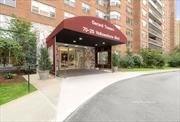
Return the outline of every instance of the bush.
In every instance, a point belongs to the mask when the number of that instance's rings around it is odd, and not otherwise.
[[[132,57],[133,56],[127,55],[125,58],[120,60],[120,66],[126,68],[133,68],[134,66],[134,61]]]
[[[39,69],[43,71],[48,70],[52,69],[51,68],[51,62],[49,56],[49,54],[47,48],[41,48],[40,51],[41,56],[40,54],[39,67]]]
[[[114,66],[118,66],[119,65],[119,61],[120,57],[118,53],[114,52],[112,54],[112,65]]]
[[[180,48],[178,49],[176,49],[170,54],[168,62],[169,66],[174,67],[180,67]]]
[[[138,54],[134,54],[133,56],[132,54],[132,58],[134,63],[134,67],[136,67],[140,68],[143,64],[143,60],[142,56]]]
[[[140,53],[143,58],[145,68],[146,67],[163,67],[165,64],[165,58],[162,52],[162,51],[154,49],[142,49]]]
[[[12,79],[16,77],[16,74],[8,73],[6,74],[5,75],[4,73],[3,78],[8,79]]]

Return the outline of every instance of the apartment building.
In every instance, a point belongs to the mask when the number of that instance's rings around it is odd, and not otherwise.
[[[162,49],[167,52],[170,52],[174,47],[175,43],[175,0],[0,0],[0,27],[7,28],[7,20],[11,19],[12,14],[14,14],[18,17],[24,18],[33,23],[34,30],[37,31],[38,41],[38,46],[45,44],[45,39],[62,20],[73,17],[78,16],[95,16],[109,21],[113,24],[125,34],[128,40],[127,44],[123,45],[113,46],[113,50],[117,50],[123,52],[129,49],[137,53],[141,48],[147,47],[152,48],[158,48]]]
[[[176,47],[180,48],[180,20],[176,20],[176,45],[175,43]]]

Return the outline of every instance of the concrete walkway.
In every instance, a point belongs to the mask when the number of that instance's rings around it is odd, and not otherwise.
[[[1,106],[0,107],[0,122],[52,122],[52,121],[55,117],[57,112],[56,107],[57,109],[57,104],[59,99],[60,87],[60,83],[61,79],[57,78],[50,77],[50,79],[48,80],[40,81],[38,75],[36,74],[30,76],[31,80],[31,82],[38,90],[32,93],[12,101],[8,103]],[[27,76],[24,77],[27,78]]]

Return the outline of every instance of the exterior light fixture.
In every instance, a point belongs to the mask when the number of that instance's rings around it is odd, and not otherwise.
[[[95,46],[98,46],[98,44],[95,44]]]
[[[73,43],[76,43],[76,40],[73,40]]]
[[[83,38],[81,37],[79,37],[79,40],[83,40]]]
[[[104,45],[105,45],[105,42],[101,43]]]

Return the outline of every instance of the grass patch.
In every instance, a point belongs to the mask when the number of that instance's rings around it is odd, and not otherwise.
[[[166,67],[162,68],[120,68],[120,71],[129,72],[134,72],[147,71],[155,71],[162,70],[175,69],[180,69],[180,68],[179,68]]]
[[[32,85],[30,85],[30,92],[28,93],[28,91],[27,82],[17,82],[13,83],[0,83],[0,105],[1,105],[8,102],[20,97],[23,96],[32,92],[36,90],[36,88]]]

